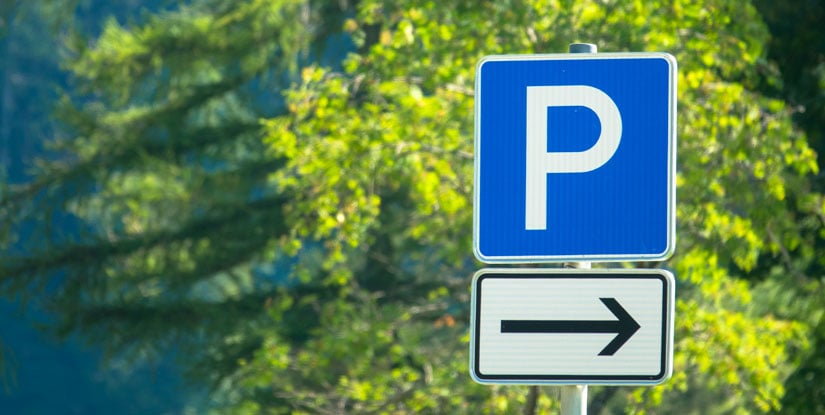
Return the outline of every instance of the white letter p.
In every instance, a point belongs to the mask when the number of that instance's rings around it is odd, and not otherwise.
[[[527,86],[526,122],[526,157],[525,230],[546,230],[547,182],[547,173],[582,173],[596,170],[612,158],[620,143],[622,131],[621,115],[613,100],[601,90],[590,86],[580,85],[567,86]],[[547,152],[547,107],[570,107],[582,106],[591,109],[596,115],[601,125],[601,133],[595,144],[586,150],[574,152]]]

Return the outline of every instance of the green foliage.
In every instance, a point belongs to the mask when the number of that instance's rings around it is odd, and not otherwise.
[[[763,49],[769,35],[754,7],[733,0],[648,2],[488,1],[362,0],[341,11],[319,2],[260,0],[239,4],[214,0],[184,5],[133,28],[110,21],[94,43],[78,47],[68,65],[86,102],[74,106],[68,98],[61,114],[77,134],[55,148],[72,158],[46,164],[34,181],[0,201],[2,214],[18,223],[42,218],[44,204],[66,209],[89,226],[79,240],[55,235],[45,228],[26,240],[31,254],[0,258],[0,287],[11,296],[49,285],[60,271],[60,290],[48,299],[62,318],[58,331],[79,332],[116,353],[141,357],[172,346],[184,348],[193,377],[212,382],[217,413],[523,413],[528,389],[474,385],[467,372],[469,278],[477,265],[471,258],[474,63],[487,54],[563,52],[572,41],[594,42],[604,51],[668,50],[679,60],[678,248],[668,264],[678,277],[674,378],[656,388],[594,389],[602,408],[633,412],[764,413],[780,409],[785,380],[806,350],[813,320],[803,319],[799,310],[763,308],[753,297],[777,300],[782,277],[816,256],[805,248],[823,213],[821,196],[811,190],[810,177],[819,171],[815,155],[795,126],[785,102],[760,94],[759,85],[777,81]],[[353,52],[333,66],[320,63],[336,34],[354,41]],[[805,310],[822,310],[813,289],[793,292],[792,300]],[[541,412],[557,408],[556,399],[543,392],[536,403]]]
[[[225,326],[240,314],[260,312],[266,295],[256,290],[264,285],[254,278],[272,238],[287,232],[280,209],[285,198],[266,186],[266,176],[283,162],[267,156],[260,134],[258,94],[254,87],[278,88],[301,59],[298,53],[312,41],[312,30],[300,4],[285,5],[281,2],[251,2],[236,8],[229,2],[209,1],[153,17],[136,30],[110,22],[95,43],[75,50],[76,56],[65,65],[72,71],[77,89],[63,100],[58,114],[76,135],[52,144],[60,158],[44,164],[30,184],[5,194],[0,204],[1,217],[18,228],[18,245],[26,255],[9,254],[3,257],[0,285],[8,296],[27,298],[49,286],[59,286],[45,300],[61,319],[57,332],[85,331],[91,341],[101,341],[113,354],[132,350],[135,357],[147,356],[172,344],[201,356],[203,343],[215,335],[211,328],[219,327],[217,338],[245,328]],[[78,235],[61,230],[79,219],[86,221]],[[225,42],[244,43],[243,49]]]
[[[825,151],[825,45],[822,41],[825,36],[825,28],[821,23],[825,14],[825,7],[817,2],[787,3],[759,0],[755,2],[771,31],[769,58],[776,62],[780,71],[778,82],[768,83],[762,87],[768,94],[782,98],[793,111],[794,120],[805,132],[810,144],[817,152],[821,165]],[[786,384],[787,392],[783,401],[782,413],[825,413],[825,391],[816,380],[825,373],[825,322],[822,313],[821,301],[808,302],[792,307],[768,300],[778,308],[788,310],[792,315],[809,322],[817,328],[811,332],[813,346]],[[824,261],[823,256],[817,254],[825,244],[820,224],[823,216],[808,220],[812,224],[805,229],[804,241],[786,255],[794,260],[793,278],[789,284],[769,284],[769,293],[781,292],[777,297],[786,299],[787,303],[794,303],[791,292],[821,298],[821,285]],[[813,180],[812,187],[820,192],[824,182],[820,175]],[[807,202],[822,207],[821,197],[807,197]]]

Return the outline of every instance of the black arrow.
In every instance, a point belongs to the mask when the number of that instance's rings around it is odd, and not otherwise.
[[[616,337],[598,354],[602,356],[612,356],[633,336],[640,326],[614,298],[599,298],[619,320],[501,320],[501,333],[617,333]]]

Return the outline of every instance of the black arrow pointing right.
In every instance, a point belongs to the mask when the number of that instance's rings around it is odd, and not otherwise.
[[[600,352],[598,356],[612,356],[633,336],[640,326],[614,298],[599,298],[619,320],[501,320],[501,333],[617,333],[616,337]]]

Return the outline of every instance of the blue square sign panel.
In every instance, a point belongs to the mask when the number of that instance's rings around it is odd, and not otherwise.
[[[672,255],[675,239],[676,60],[667,53],[606,53],[594,54],[508,55],[486,57],[479,62],[476,73],[475,130],[474,253],[479,260],[490,263],[661,260]]]

